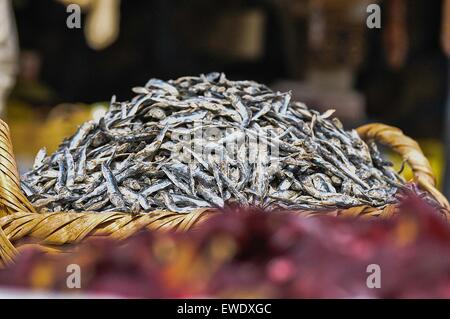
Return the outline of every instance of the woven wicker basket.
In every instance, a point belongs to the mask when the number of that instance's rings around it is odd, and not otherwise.
[[[117,239],[124,239],[142,229],[187,230],[218,212],[211,209],[201,209],[191,213],[176,213],[168,211],[156,211],[146,214],[133,215],[121,212],[107,212],[103,213],[95,212],[71,213],[66,212],[50,213],[38,213],[22,192],[20,188],[20,180],[11,142],[8,125],[0,120],[0,264],[6,264],[12,262],[19,250],[29,246],[38,247],[50,252],[58,252],[74,246],[70,245],[80,242],[87,237],[98,236],[110,236]],[[414,174],[414,182],[422,189],[430,193],[442,207],[442,215],[450,222],[450,207],[448,201],[435,187],[435,180],[429,163],[416,142],[405,135],[397,128],[381,124],[370,124],[357,128],[358,132],[363,139],[372,139],[391,148],[395,152],[401,155],[411,167]],[[319,213],[337,216],[364,217],[389,217],[396,213],[396,205],[388,205],[382,209],[366,206],[361,206],[324,212]],[[312,216],[318,212],[304,211],[298,211],[301,216]]]

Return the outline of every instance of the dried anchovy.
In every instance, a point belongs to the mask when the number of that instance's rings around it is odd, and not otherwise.
[[[47,211],[110,211],[147,212],[159,209],[167,209],[182,213],[205,207],[221,207],[233,202],[245,205],[256,205],[266,208],[314,209],[368,205],[380,207],[396,200],[394,194],[406,183],[390,168],[391,164],[383,159],[373,142],[364,143],[354,131],[345,131],[337,118],[331,118],[332,110],[322,113],[308,109],[303,103],[292,101],[290,93],[274,92],[264,85],[250,81],[231,81],[218,72],[204,75],[182,77],[168,82],[152,78],[145,86],[132,89],[137,95],[129,101],[119,102],[113,97],[108,111],[100,121],[90,121],[83,124],[73,136],[65,140],[54,154],[47,156],[45,149],[39,150],[32,169],[23,176],[22,188],[32,203]],[[205,137],[204,132],[214,132]]]

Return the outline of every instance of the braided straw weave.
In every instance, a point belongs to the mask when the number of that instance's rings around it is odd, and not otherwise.
[[[38,247],[50,252],[58,252],[70,247],[88,237],[97,236],[110,236],[116,239],[124,239],[143,229],[155,229],[185,231],[201,223],[217,212],[212,209],[200,209],[190,213],[176,213],[168,211],[155,211],[150,213],[133,215],[119,212],[84,212],[80,213],[66,212],[38,213],[33,207],[21,191],[17,167],[14,157],[8,126],[0,119],[0,262],[7,263],[11,262],[20,249],[31,246]],[[449,204],[445,197],[435,188],[435,181],[428,161],[424,156],[418,144],[413,140],[405,135],[397,128],[381,124],[369,124],[356,129],[363,139],[373,139],[378,142],[386,145],[399,154],[408,162],[414,173],[415,182],[424,190],[430,193],[442,207],[442,212],[450,222]],[[389,217],[396,213],[396,205],[389,205],[383,208],[376,208],[368,206],[362,206],[323,212],[302,211],[297,213],[303,216],[313,216],[317,214],[350,217]]]

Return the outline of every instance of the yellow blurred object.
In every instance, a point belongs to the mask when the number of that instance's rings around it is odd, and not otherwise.
[[[37,133],[41,146],[36,149],[38,149],[44,146],[47,148],[47,152],[51,153],[55,151],[64,138],[72,135],[80,124],[92,118],[92,116],[88,105],[82,104],[60,104],[51,111],[47,119],[40,128]]]
[[[30,164],[39,149],[43,147],[47,147],[47,152],[51,153],[55,151],[64,138],[72,135],[80,124],[97,117],[104,112],[105,106],[101,103],[90,105],[80,103],[74,104],[61,104],[56,106],[47,114],[38,111],[30,105],[14,101],[10,101],[7,106],[8,113],[7,120],[10,124],[11,136],[14,147],[14,152],[16,156],[20,161]]]
[[[417,224],[416,220],[410,217],[404,217],[398,224],[396,228],[396,239],[397,245],[402,246],[404,246],[413,243],[416,239],[418,235],[418,232],[419,228]]]
[[[42,263],[35,266],[31,273],[31,284],[33,288],[38,289],[43,289],[50,288],[50,287],[53,283],[54,278],[54,274],[52,269],[49,264]]]
[[[82,9],[89,7],[91,4],[93,0],[58,0],[61,2],[65,4],[66,5],[75,4],[79,5]]]
[[[85,37],[90,47],[96,50],[101,50],[109,46],[117,39],[119,32],[120,8],[120,0],[58,0],[66,5],[75,4],[79,5],[83,10],[87,12],[87,20],[85,28]]]

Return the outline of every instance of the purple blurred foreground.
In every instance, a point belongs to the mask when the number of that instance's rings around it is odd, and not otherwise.
[[[87,241],[70,254],[51,255],[35,249],[25,250],[19,257],[15,265],[0,272],[0,287],[35,289],[40,291],[85,294],[97,294],[126,297],[163,298],[215,297],[250,298],[450,298],[450,228],[436,211],[418,197],[409,197],[402,202],[398,216],[388,220],[347,219],[332,217],[303,218],[288,212],[268,213],[250,209],[235,209],[217,215],[196,229],[185,233],[168,233],[144,231],[129,239],[120,242],[109,239],[93,239]],[[81,270],[81,289],[68,289],[67,284],[69,264],[78,264]],[[375,282],[381,288],[371,288]]]

